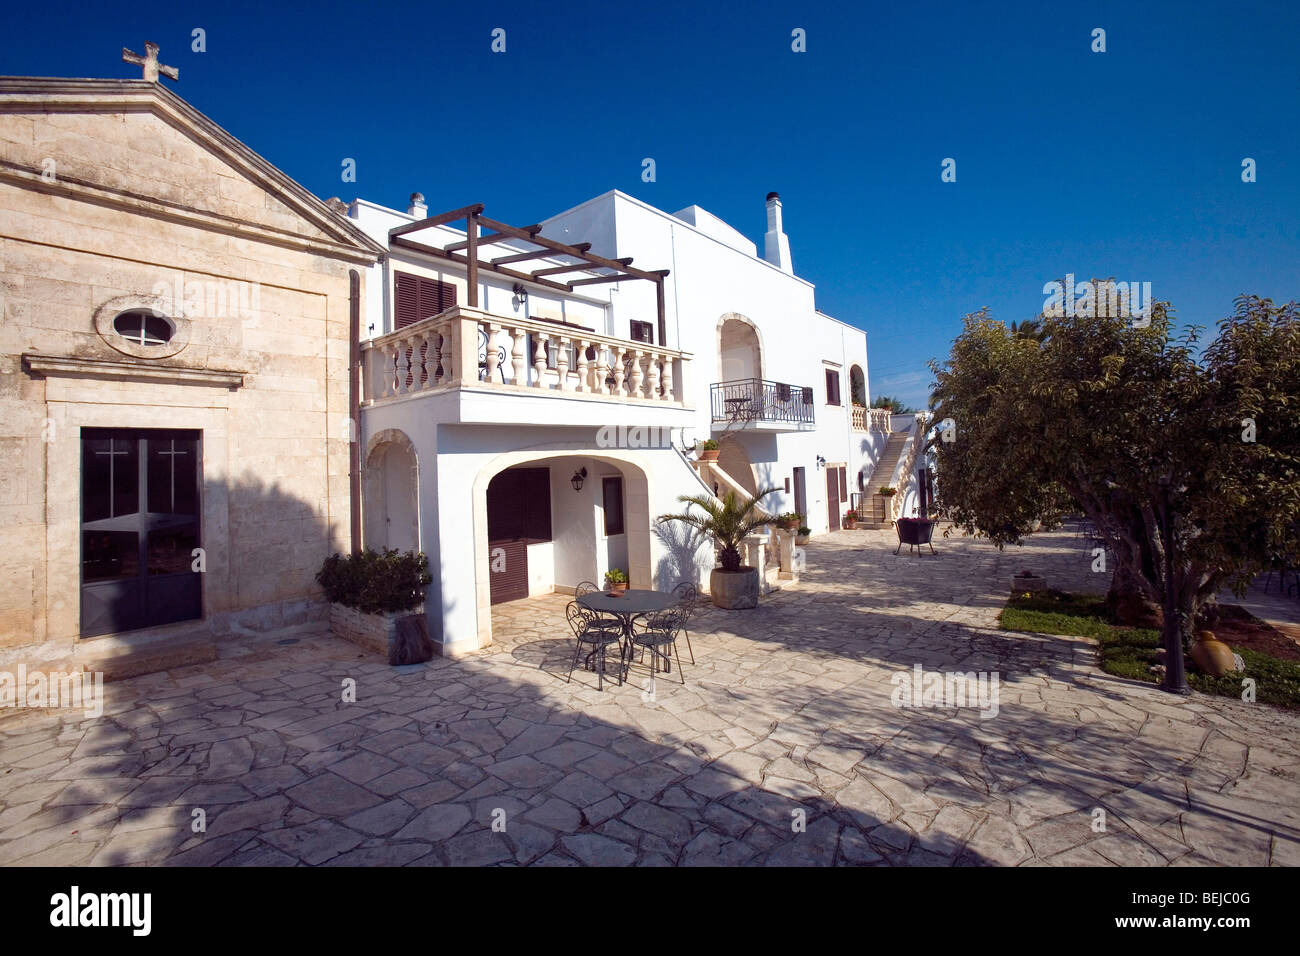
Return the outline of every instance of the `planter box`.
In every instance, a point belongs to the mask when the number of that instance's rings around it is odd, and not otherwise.
[[[384,614],[368,614],[337,603],[330,605],[330,626],[333,634],[370,652],[384,655],[393,666],[429,661],[435,653],[427,633],[423,608],[404,612]]]
[[[1036,575],[1026,577],[1018,575],[1012,577],[1010,581],[1010,590],[1012,595],[1021,594],[1036,594],[1046,591],[1046,583],[1043,577]]]

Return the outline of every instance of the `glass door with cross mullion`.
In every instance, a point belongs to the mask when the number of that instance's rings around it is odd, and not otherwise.
[[[202,614],[200,531],[201,432],[190,430],[82,428],[81,503],[81,637],[89,637],[200,618]]]

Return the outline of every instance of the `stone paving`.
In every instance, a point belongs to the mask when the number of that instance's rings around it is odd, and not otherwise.
[[[894,556],[892,531],[856,531],[815,538],[802,581],[747,611],[703,610],[690,626],[696,664],[685,663],[685,685],[635,666],[627,684],[597,692],[594,674],[580,671],[565,683],[572,648],[559,596],[498,607],[495,646],[466,660],[396,668],[324,633],[280,645],[274,636],[228,642],[219,661],[106,685],[105,715],[88,720],[78,711],[22,712],[0,718],[0,865],[160,864],[195,865],[737,864],[1104,865],[1294,864],[1300,861],[1300,716],[1263,705],[1202,696],[1179,698],[1100,673],[1087,640],[998,632],[995,621],[1011,574],[1028,566],[1068,589],[1102,591],[1082,543],[1068,532],[1037,536],[1025,548],[1003,551],[959,537],[937,541],[938,556]],[[919,665],[926,671],[998,672],[999,708],[893,706],[894,677]],[[348,678],[356,681],[356,702],[341,699]],[[199,809],[207,832],[192,832]]]

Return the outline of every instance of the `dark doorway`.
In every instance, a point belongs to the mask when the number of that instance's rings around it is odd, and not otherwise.
[[[487,493],[490,598],[492,605],[528,597],[527,545],[531,543],[551,540],[550,474],[548,468],[515,468],[501,472],[490,481]]]
[[[808,524],[809,519],[807,503],[807,496],[805,468],[796,466],[793,470],[793,482],[795,506],[795,511],[804,516],[804,525]]]
[[[200,545],[200,516],[201,432],[190,430],[161,430],[82,428],[81,636],[88,637],[201,618],[202,612]]]
[[[839,468],[829,467],[826,469],[827,491],[828,523],[830,531],[840,530],[840,517],[839,513],[840,493],[839,479],[840,473]]]

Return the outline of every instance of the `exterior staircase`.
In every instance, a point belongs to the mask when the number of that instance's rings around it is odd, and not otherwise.
[[[895,431],[890,433],[887,443],[867,482],[861,506],[863,520],[859,522],[859,527],[872,528],[887,528],[892,526],[892,521],[887,512],[885,522],[875,522],[874,496],[879,487],[891,484],[899,462],[905,453],[911,431]],[[905,489],[899,488],[900,494]]]

